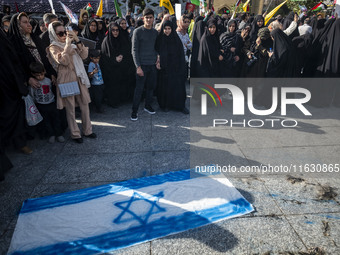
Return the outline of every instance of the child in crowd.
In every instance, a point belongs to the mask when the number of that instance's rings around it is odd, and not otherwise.
[[[88,67],[88,74],[91,80],[91,89],[90,87],[91,100],[94,104],[98,113],[104,113],[102,105],[104,88],[104,82],[102,77],[102,73],[99,65],[100,57],[100,51],[98,50],[92,50],[90,53],[90,57],[91,61]]]
[[[37,62],[32,62],[29,67],[33,77],[39,81],[40,85],[37,89],[30,87],[30,93],[35,102],[38,109],[43,118],[43,122],[42,123],[44,130],[47,134],[49,138],[48,141],[50,143],[54,143],[57,138],[58,143],[59,142],[63,143],[65,140],[62,135],[63,131],[61,125],[61,123],[57,109],[55,101],[55,97],[52,91],[52,87],[51,80],[45,76],[46,71],[41,63]]]

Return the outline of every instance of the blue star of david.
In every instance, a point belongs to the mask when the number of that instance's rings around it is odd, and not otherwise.
[[[140,194],[136,192],[134,192],[132,196],[129,200],[115,203],[114,205],[123,210],[120,214],[113,222],[117,224],[120,223],[132,220],[137,220],[142,225],[146,225],[151,215],[154,214],[166,211],[165,209],[160,207],[157,203],[159,200],[159,198],[164,197],[164,195],[163,191],[162,191],[157,194],[151,196],[147,198]],[[147,214],[138,216],[137,214],[129,209],[132,203],[136,201],[139,201],[142,200],[150,204],[151,205],[149,210]],[[128,213],[133,216],[133,218],[128,220],[121,220],[121,219],[125,213]],[[126,206],[125,207],[122,205],[126,204]]]

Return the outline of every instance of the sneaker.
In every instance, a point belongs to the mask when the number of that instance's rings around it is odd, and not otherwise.
[[[21,148],[20,151],[25,154],[27,155],[32,154],[33,150],[32,152],[32,149],[27,146],[25,146]]]
[[[48,143],[52,144],[55,143],[55,136],[51,136],[48,140]]]
[[[62,136],[58,136],[57,139],[58,142],[63,143],[65,142],[65,138]]]
[[[137,112],[132,112],[131,116],[131,120],[133,121],[137,121],[138,119],[138,117]]]
[[[79,143],[83,143],[83,139],[81,138],[77,138],[73,139],[75,142],[81,144]]]
[[[149,105],[150,106],[145,106],[144,111],[145,111],[152,115],[156,113],[153,108]]]
[[[191,113],[190,112],[185,106],[182,110],[182,113],[187,114]]]
[[[97,138],[97,135],[94,133],[89,134],[91,135],[84,135],[84,137],[95,139],[93,138]]]

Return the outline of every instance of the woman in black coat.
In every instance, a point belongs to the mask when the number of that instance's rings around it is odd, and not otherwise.
[[[46,72],[46,76],[51,79],[53,83],[56,81],[56,73],[55,71],[47,59],[45,50],[41,45],[40,38],[35,36],[32,32],[32,26],[30,25],[29,18],[26,13],[21,13],[19,14],[14,14],[11,19],[9,31],[9,38],[13,45],[17,53],[20,58],[21,64],[24,70],[25,74],[25,78],[29,85],[33,87],[37,87],[40,86],[38,82],[31,74],[29,67],[30,64],[34,62],[39,62],[43,64],[45,68]]]
[[[101,50],[102,54],[100,62],[103,75],[103,79],[105,84],[105,90],[104,92],[108,105],[115,108],[130,99],[133,93],[134,87],[135,68],[131,54],[131,47],[125,37],[121,35],[121,30],[118,24],[112,21],[109,25],[109,31],[102,44]]]
[[[98,22],[94,19],[90,19],[88,23],[86,23],[86,24],[82,32],[81,31],[81,36],[85,38],[96,42],[96,49],[101,49],[101,45],[105,36],[105,34],[101,33],[98,28]]]
[[[199,71],[200,77],[220,77],[220,65],[223,58],[220,44],[219,39],[217,32],[217,23],[215,19],[211,19],[207,22],[207,26],[203,35],[201,39],[201,43],[199,49],[198,59],[199,65]]]
[[[243,46],[243,40],[240,34],[236,32],[238,28],[237,21],[235,20],[230,20],[227,24],[227,31],[220,35],[220,41],[221,47],[223,51],[223,60],[221,65],[221,77],[238,77],[240,72],[240,58],[241,50]]]
[[[295,59],[294,48],[291,40],[281,29],[277,28],[271,32],[271,36],[273,40],[273,52],[269,52],[269,59],[267,67],[267,77],[277,78],[290,77],[294,77],[294,73],[296,72],[295,67]]]
[[[22,96],[26,96],[28,93],[28,89],[25,85],[26,80],[24,71],[21,66],[19,57],[4,31],[0,27],[0,56],[1,54],[0,62],[1,66],[0,73],[0,181],[4,179],[4,173],[13,166],[5,154],[5,147],[12,142],[16,148],[27,154],[32,153],[32,150],[26,146],[26,141],[25,134],[27,131],[25,124],[25,105]]]
[[[186,78],[186,72],[185,70],[186,64],[183,50],[178,50],[183,47],[180,39],[177,34],[171,21],[165,21],[162,26],[156,41],[156,50],[160,56],[160,68],[157,87],[157,97],[160,108],[166,111],[170,109],[181,111],[186,114],[190,112],[185,108],[186,92],[185,84]]]

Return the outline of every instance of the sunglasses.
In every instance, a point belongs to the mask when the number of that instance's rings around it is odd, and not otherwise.
[[[56,33],[59,37],[63,37],[65,35],[66,37],[67,33],[66,31],[62,31],[57,33]]]

